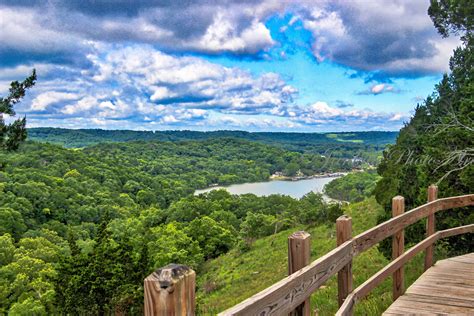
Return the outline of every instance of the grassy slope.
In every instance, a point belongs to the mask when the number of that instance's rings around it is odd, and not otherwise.
[[[296,229],[292,229],[256,241],[251,250],[241,254],[235,250],[214,260],[207,262],[202,270],[198,272],[198,309],[201,314],[215,314],[245,299],[285,277],[287,272],[287,237]],[[352,216],[354,235],[375,226],[377,213],[380,211],[380,207],[373,198],[346,207],[345,214]],[[372,248],[355,259],[353,268],[354,280],[354,287],[358,286],[389,262],[376,248]],[[391,304],[391,280],[387,280],[378,287],[364,300],[356,305],[356,314],[365,315],[378,315]],[[312,310],[318,309],[319,315],[333,315],[337,309],[337,277],[332,277],[322,288],[312,295]],[[325,225],[311,228],[299,227],[311,233],[312,239],[312,261],[335,247],[335,224],[331,228]],[[413,282],[421,273],[423,268],[423,258],[419,255],[406,266],[406,276],[407,286]]]

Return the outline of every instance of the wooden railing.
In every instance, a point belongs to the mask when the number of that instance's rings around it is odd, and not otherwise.
[[[425,270],[432,266],[433,260],[433,244],[439,239],[465,233],[474,232],[474,224],[459,227],[441,231],[435,232],[435,213],[449,209],[474,205],[474,194],[437,199],[437,186],[431,186],[428,190],[428,203],[404,213],[404,198],[400,196],[393,198],[392,203],[393,218],[350,239],[351,231],[350,218],[344,216],[339,218],[336,225],[338,246],[328,253],[273,285],[231,308],[219,314],[223,316],[234,315],[284,315],[295,311],[302,304],[307,304],[310,295],[314,292],[332,276],[338,273],[338,287],[340,308],[336,315],[352,315],[354,305],[384,280],[392,275],[394,279],[393,295],[395,299],[404,293],[403,267],[406,262],[420,252],[426,249],[425,258]],[[394,236],[392,244],[393,261],[357,288],[352,291],[352,259],[356,256],[390,236]],[[404,229],[419,220],[428,217],[427,226],[427,238],[404,253]],[[309,315],[309,308],[299,309],[296,315]]]
[[[433,265],[433,244],[440,239],[474,231],[474,224],[454,228],[435,232],[435,213],[449,209],[474,205],[474,194],[437,199],[437,186],[429,186],[428,191],[428,203],[404,213],[404,198],[400,196],[392,198],[392,212],[393,218],[370,229],[352,238],[351,218],[344,215],[336,220],[337,240],[337,247],[325,255],[310,263],[310,235],[304,232],[298,232],[291,235],[288,242],[288,268],[289,276],[218,315],[224,316],[235,315],[293,315],[310,315],[310,296],[331,277],[338,273],[338,301],[340,307],[336,315],[351,315],[355,304],[389,276],[393,276],[393,299],[399,297],[404,291],[403,265],[420,252],[425,250],[425,271]],[[169,265],[152,274],[145,279],[145,315],[193,315],[195,310],[195,298],[194,271],[184,266]],[[353,291],[352,259],[364,251],[392,235],[392,261],[386,266]],[[423,218],[427,218],[427,237],[404,253],[404,228]]]

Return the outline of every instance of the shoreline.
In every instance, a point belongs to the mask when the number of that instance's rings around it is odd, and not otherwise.
[[[268,181],[295,181],[311,179],[316,178],[338,177],[341,177],[346,175],[350,172],[335,172],[333,173],[320,173],[312,175],[306,176],[291,176],[275,175],[271,175]]]
[[[338,178],[344,176],[350,172],[334,172],[332,173],[321,173],[308,176],[298,176],[292,177],[276,175],[272,175],[271,177],[266,180],[255,182],[250,182],[236,183],[225,185],[218,184],[214,183],[205,188],[199,189],[195,189],[193,195],[197,195],[208,192],[212,190],[219,189],[225,189],[232,186],[236,186],[245,184],[266,183],[282,181],[283,182],[297,182],[305,180],[317,179],[328,178]]]

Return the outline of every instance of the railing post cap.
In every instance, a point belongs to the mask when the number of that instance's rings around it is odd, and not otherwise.
[[[336,222],[343,221],[350,221],[352,218],[350,216],[346,215],[341,215],[341,216],[337,218]]]
[[[404,200],[404,197],[400,195],[398,195],[392,198],[394,199],[391,200]]]
[[[308,233],[304,231],[298,231],[293,233],[287,238],[292,239],[303,239],[310,238],[311,235]]]
[[[195,272],[189,267],[184,265],[171,263],[163,267],[158,269],[147,277],[144,281],[148,281],[159,282],[160,288],[165,289],[175,284],[178,280],[187,275]]]

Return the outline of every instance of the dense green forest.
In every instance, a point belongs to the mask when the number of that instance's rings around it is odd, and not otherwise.
[[[330,198],[350,202],[359,202],[373,195],[373,190],[374,190],[377,182],[380,178],[375,169],[371,169],[363,172],[350,173],[340,178],[338,178],[332,181],[325,186],[324,191]]]
[[[222,138],[210,140],[175,142],[145,141],[96,145],[82,149],[67,149],[56,145],[28,142],[15,152],[1,152],[0,194],[0,312],[14,315],[32,311],[37,314],[74,313],[108,313],[117,310],[140,314],[142,306],[142,280],[154,269],[173,261],[187,264],[198,270],[204,261],[218,256],[236,247],[242,251],[248,250],[257,239],[297,225],[331,222],[341,214],[340,206],[326,204],[320,195],[311,193],[299,200],[284,196],[257,197],[253,195],[232,196],[225,191],[215,191],[206,195],[192,196],[194,190],[212,183],[228,183],[266,180],[272,172],[297,169],[309,173],[341,170],[335,159],[335,166],[319,155],[297,153],[259,143],[242,140]]]
[[[169,141],[204,140],[226,138],[232,138],[248,140],[266,144],[296,152],[319,154],[334,158],[351,159],[355,157],[362,162],[373,165],[377,164],[382,151],[386,145],[394,143],[398,132],[375,132],[321,133],[294,133],[272,132],[258,132],[254,133],[242,131],[214,131],[210,132],[188,131],[140,131],[118,130],[82,129],[77,130],[56,128],[33,128],[28,130],[29,139],[63,145],[68,148],[79,148],[106,142],[125,142],[141,140],[146,141],[154,140]]]
[[[413,118],[402,128],[395,144],[385,151],[383,159],[377,170],[382,177],[376,186],[375,193],[378,202],[385,207],[385,214],[378,219],[382,222],[391,216],[390,206],[392,197],[396,195],[404,195],[407,209],[425,203],[427,198],[427,189],[430,184],[438,184],[440,197],[452,196],[472,193],[474,186],[474,39],[473,17],[474,7],[470,1],[433,1],[429,13],[440,34],[444,36],[452,35],[461,37],[462,45],[456,49],[450,60],[450,73],[445,75],[432,94],[422,103],[417,105]],[[471,207],[437,214],[436,229],[442,229],[474,223],[474,214]],[[474,251],[474,236],[467,234],[449,239],[450,251],[463,253]],[[425,230],[421,222],[407,232],[407,242],[414,242],[423,238]],[[391,250],[387,240],[381,247],[388,256]]]

